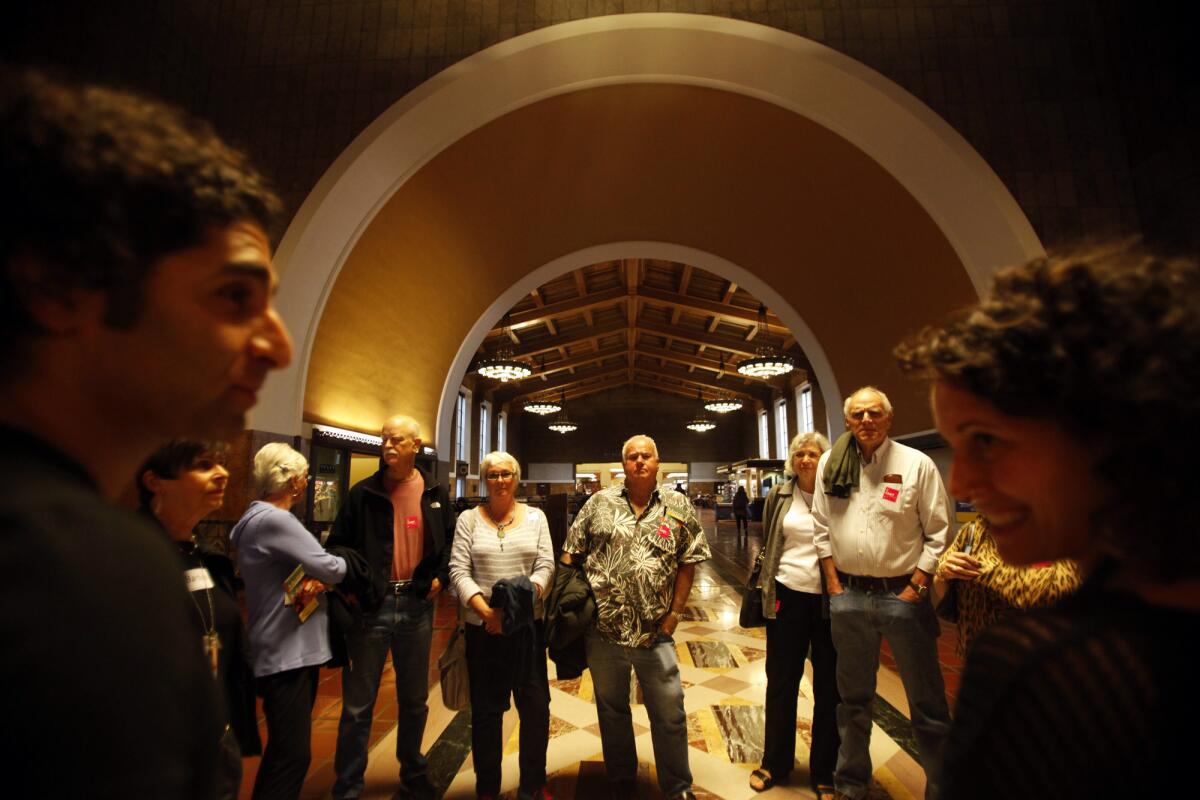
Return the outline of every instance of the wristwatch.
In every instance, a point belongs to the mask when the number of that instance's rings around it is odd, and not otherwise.
[[[928,590],[928,585],[917,584],[917,583],[910,581],[908,585],[916,592],[919,597],[924,597]]]

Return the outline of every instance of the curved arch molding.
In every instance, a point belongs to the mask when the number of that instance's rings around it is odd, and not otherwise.
[[[898,337],[977,296],[998,267],[1039,255],[1043,249],[1015,201],[988,165],[949,125],[907,92],[872,70],[822,45],[775,29],[718,17],[684,14],[630,14],[568,22],[510,39],[455,64],[405,96],[364,130],[322,177],[292,221],[275,257],[283,278],[276,303],[297,340],[294,364],[271,378],[251,419],[253,429],[298,434],[305,419],[371,430],[393,411],[413,413],[437,443],[447,442],[454,390],[484,332],[522,292],[567,269],[613,256],[681,258],[746,285],[792,326],[835,413],[839,393],[861,383],[896,381],[888,353]],[[929,428],[923,401],[897,407],[898,431]]]

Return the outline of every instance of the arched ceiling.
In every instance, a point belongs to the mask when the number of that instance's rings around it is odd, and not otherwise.
[[[602,262],[575,269],[532,290],[489,332],[476,357],[483,359],[504,353],[524,362],[534,370],[527,379],[505,382],[478,377],[475,389],[493,392],[498,403],[577,398],[634,384],[662,393],[707,400],[731,397],[768,404],[773,388],[796,374],[773,380],[740,376],[735,365],[764,348],[791,356],[804,377],[807,360],[785,325],[768,310],[759,321],[760,301],[735,282],[689,264],[659,259],[633,258]]]
[[[835,133],[783,108],[739,94],[695,86],[641,83],[607,86],[558,95],[517,109],[473,131],[439,153],[401,186],[364,230],[329,294],[314,343],[303,406],[306,420],[371,429],[390,413],[406,410],[432,432],[447,371],[469,332],[497,297],[545,263],[583,248],[618,241],[670,242],[715,254],[760,278],[795,308],[820,341],[843,388],[877,382],[897,396],[897,430],[928,429],[928,412],[917,388],[900,381],[889,357],[893,343],[927,322],[976,297],[965,271],[934,221],[889,173]]]

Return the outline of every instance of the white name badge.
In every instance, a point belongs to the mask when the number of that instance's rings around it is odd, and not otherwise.
[[[201,591],[213,588],[215,585],[209,572],[206,568],[199,567],[186,570],[184,574],[186,585],[189,592]]]

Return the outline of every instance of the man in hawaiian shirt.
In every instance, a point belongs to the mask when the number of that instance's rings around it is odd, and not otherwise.
[[[667,798],[693,798],[684,700],[673,634],[686,603],[694,577],[696,563],[709,559],[711,553],[688,496],[657,484],[660,459],[653,439],[639,434],[627,440],[621,450],[626,484],[601,490],[582,508],[565,541],[563,562],[581,563],[597,600],[597,624],[587,633],[586,653],[593,680],[606,768],[616,799],[636,796],[637,757],[629,699],[631,666],[636,672],[649,718],[660,787]]]

